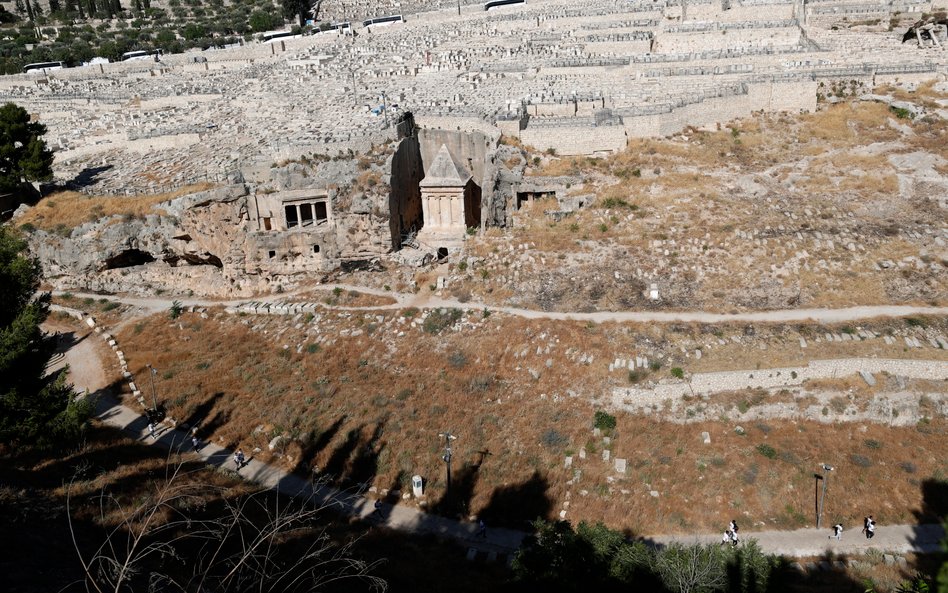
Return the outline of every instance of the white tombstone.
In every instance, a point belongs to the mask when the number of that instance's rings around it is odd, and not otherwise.
[[[423,496],[423,490],[424,486],[422,477],[418,475],[414,475],[412,478],[412,491],[414,497],[419,498]]]
[[[657,284],[650,284],[649,295],[650,300],[659,300],[659,293]]]

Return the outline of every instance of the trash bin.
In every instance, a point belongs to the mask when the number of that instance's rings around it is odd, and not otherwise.
[[[419,498],[423,496],[424,492],[422,491],[424,486],[422,477],[418,475],[412,476],[412,489],[414,498]]]

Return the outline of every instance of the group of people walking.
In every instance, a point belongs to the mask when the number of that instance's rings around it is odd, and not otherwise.
[[[866,538],[867,539],[871,539],[875,536],[876,523],[872,515],[869,515],[864,518],[864,525],[862,531]],[[838,523],[833,526],[833,533],[828,538],[834,538],[838,541],[841,541],[841,535],[843,531],[843,527],[841,523]]]
[[[739,529],[738,525],[735,520],[731,520],[723,535],[721,545],[730,544],[736,547],[739,543],[739,539],[737,533]]]
[[[739,527],[735,520],[731,520],[722,537],[721,545],[730,544],[735,547],[739,544],[738,531]],[[864,525],[862,532],[867,539],[871,539],[875,536],[876,523],[872,515],[869,515],[864,518]],[[837,523],[832,527],[833,533],[829,537],[841,542],[841,535],[843,531],[843,527],[841,523]]]

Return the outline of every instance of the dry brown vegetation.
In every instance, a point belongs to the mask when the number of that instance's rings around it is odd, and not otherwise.
[[[343,288],[335,289],[324,287],[294,293],[294,300],[314,299],[325,304],[332,306],[355,307],[369,307],[395,304],[396,300],[392,297],[372,294]]]
[[[213,185],[208,182],[184,187],[174,191],[160,194],[144,196],[90,196],[74,191],[55,192],[44,198],[17,220],[19,226],[29,225],[47,231],[70,230],[84,223],[115,215],[140,218],[152,214],[163,214],[153,209],[155,205],[182,196],[210,189]]]
[[[488,303],[557,310],[604,310],[649,306],[730,311],[798,306],[845,306],[891,303],[940,304],[946,297],[944,266],[919,266],[911,259],[922,257],[928,247],[911,234],[937,232],[942,216],[920,202],[920,192],[930,196],[931,189],[901,189],[898,174],[905,180],[910,173],[899,171],[888,161],[889,155],[922,151],[946,157],[947,123],[937,118],[901,119],[883,103],[856,101],[823,106],[818,112],[804,115],[770,114],[736,121],[715,132],[690,129],[667,139],[635,139],[623,153],[604,158],[543,158],[536,175],[573,177],[572,185],[597,196],[593,203],[556,222],[546,213],[560,209],[554,201],[539,201],[514,214],[514,227],[505,234],[487,233],[465,244],[468,254],[483,259],[452,279],[452,289]],[[647,282],[657,282],[663,296],[659,304],[648,303],[640,292]],[[529,254],[510,247],[529,244]],[[518,270],[519,282],[511,283],[512,270]],[[887,271],[877,267],[881,261],[891,262]],[[555,299],[544,297],[544,290],[561,296]]]
[[[438,508],[444,489],[439,431],[456,431],[454,478],[460,505],[442,511],[489,515],[492,521],[522,526],[536,514],[554,517],[568,499],[568,519],[600,520],[641,533],[717,530],[722,517],[739,515],[756,528],[802,526],[812,522],[812,466],[825,461],[840,467],[833,486],[846,494],[826,509],[833,519],[854,525],[869,507],[886,523],[909,521],[922,504],[921,484],[928,478],[948,475],[948,464],[939,452],[948,447],[948,422],[935,417],[916,427],[846,424],[833,426],[776,420],[745,427],[747,435],[735,434],[733,419],[680,426],[621,413],[610,444],[592,434],[596,395],[605,394],[613,381],[604,368],[611,352],[632,350],[636,337],[630,328],[519,320],[498,315],[466,317],[470,329],[430,334],[414,328],[400,343],[392,332],[407,325],[388,323],[397,315],[412,317],[419,312],[386,313],[382,324],[374,317],[330,316],[317,322],[322,340],[308,328],[295,330],[277,318],[243,318],[216,314],[206,321],[190,314],[172,323],[164,316],[153,317],[119,335],[133,372],[139,374],[147,361],[162,370],[157,389],[178,421],[198,422],[209,438],[228,446],[259,447],[264,458],[269,456],[267,442],[281,434],[297,439],[278,462],[305,472],[315,462],[325,473],[385,489],[402,489],[415,472],[427,477],[429,502]],[[600,458],[603,447],[630,462],[627,475],[619,476]],[[596,363],[587,367],[566,356],[566,347],[596,354]],[[660,340],[661,329],[642,327],[643,334]],[[362,329],[361,335],[345,337],[339,328]],[[712,445],[701,444],[701,431],[712,434]],[[774,448],[773,458],[761,453],[761,444]],[[573,468],[563,467],[566,455],[574,456]],[[583,447],[589,456],[582,462],[577,455]],[[888,494],[883,502],[876,495],[883,487]]]

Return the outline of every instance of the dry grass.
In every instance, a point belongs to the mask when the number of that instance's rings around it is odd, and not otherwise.
[[[36,228],[48,231],[72,229],[84,223],[115,215],[140,218],[150,214],[161,214],[154,209],[154,205],[186,195],[210,189],[214,186],[208,182],[184,187],[171,192],[149,196],[88,196],[79,192],[69,191],[54,193],[44,198],[17,220],[18,225],[31,225]]]
[[[794,527],[806,523],[811,502],[810,466],[818,459],[839,466],[838,486],[852,493],[844,506],[827,509],[833,518],[853,525],[866,507],[879,508],[875,493],[884,486],[891,494],[878,512],[884,522],[906,521],[921,504],[918,481],[948,469],[938,452],[948,446],[948,423],[935,417],[924,429],[872,426],[872,437],[883,446],[867,451],[858,426],[775,421],[764,428],[748,427],[747,437],[735,435],[730,420],[682,426],[621,414],[611,445],[612,456],[629,459],[629,473],[610,484],[611,466],[600,461],[604,443],[590,432],[596,397],[613,383],[605,367],[615,352],[635,352],[640,336],[661,344],[673,337],[654,326],[623,326],[522,320],[494,314],[485,320],[477,312],[465,316],[470,329],[428,334],[396,320],[401,313],[391,312],[379,326],[373,316],[325,317],[318,325],[297,329],[281,318],[186,315],[173,324],[164,315],[150,318],[137,330],[130,328],[118,336],[134,373],[149,361],[162,371],[158,387],[173,416],[183,421],[197,414],[215,442],[268,452],[267,442],[278,433],[300,439],[279,462],[303,469],[316,462],[325,472],[385,488],[404,487],[407,476],[417,473],[429,480],[429,501],[439,501],[444,488],[438,433],[448,429],[462,436],[455,444],[455,479],[468,485],[465,513],[496,510],[496,492],[539,480],[551,503],[544,513],[553,517],[569,495],[569,519],[601,520],[642,533],[716,530],[722,518],[740,514],[756,527]],[[565,355],[567,347],[595,355],[595,364],[586,366]],[[574,470],[563,468],[563,456],[574,454],[574,469],[582,469],[582,483],[570,485]],[[772,445],[779,455],[770,460],[756,451],[761,443]],[[872,470],[850,465],[850,455],[866,457]],[[361,336],[341,336],[342,328],[361,328]],[[702,445],[699,436],[705,429],[712,434],[712,445]],[[898,469],[901,462],[914,464],[912,476]],[[588,460],[578,461],[578,449],[587,448]],[[545,509],[537,499],[534,513]]]
[[[393,297],[371,294],[358,291],[339,288],[338,290],[328,287],[321,287],[297,293],[293,297],[298,300],[312,298],[331,306],[356,307],[374,307],[394,304],[396,301]]]

